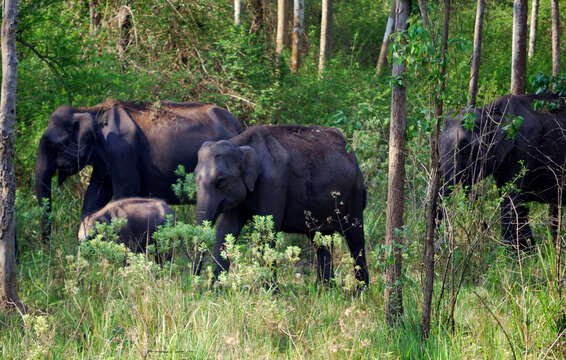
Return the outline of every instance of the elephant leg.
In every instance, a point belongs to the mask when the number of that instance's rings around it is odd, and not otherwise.
[[[556,242],[558,234],[559,216],[559,209],[557,204],[555,203],[551,203],[550,202],[548,211],[549,223],[549,230],[554,244]]]
[[[349,229],[345,230],[344,235],[351,255],[355,261],[355,273],[356,279],[362,282],[367,286],[369,283],[369,275],[367,265],[365,250],[365,244],[363,224],[363,223],[356,225],[352,224]]]
[[[246,221],[247,217],[242,216],[237,209],[232,211],[224,213],[221,216],[216,227],[216,240],[213,254],[216,267],[214,271],[214,278],[216,279],[220,273],[220,272],[229,270],[230,264],[229,259],[225,258],[221,255],[225,248],[225,238],[227,234],[231,234],[236,238],[239,236],[240,232]]]
[[[317,255],[318,269],[317,276],[319,280],[325,283],[329,283],[330,279],[334,278],[334,271],[332,259],[332,255],[327,246],[319,246],[316,251]]]
[[[532,246],[532,231],[528,222],[529,209],[516,197],[510,196],[512,197],[505,197],[501,206],[502,228],[502,233],[503,243],[509,245],[516,247],[518,246],[521,250],[526,250]]]
[[[86,191],[85,197],[81,214],[81,221],[87,216],[103,208],[112,198],[112,186],[111,179],[107,177],[103,178],[99,177],[96,170],[94,170],[90,180],[89,185]]]

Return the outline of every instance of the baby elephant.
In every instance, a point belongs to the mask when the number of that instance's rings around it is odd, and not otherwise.
[[[173,214],[172,210],[165,201],[157,199],[139,198],[126,198],[119,200],[110,202],[102,209],[84,218],[80,226],[78,234],[78,238],[81,242],[88,238],[90,231],[94,229],[95,223],[98,222],[109,224],[114,219],[119,218],[123,218],[127,220],[126,224],[119,232],[120,241],[126,245],[131,250],[135,252],[144,252],[147,245],[153,243],[152,235],[158,225],[163,225],[166,221],[167,214]]]
[[[326,234],[337,232],[343,233],[356,266],[356,278],[367,284],[369,280],[366,262],[363,223],[363,211],[366,204],[366,191],[361,173],[354,153],[347,150],[346,141],[338,130],[330,128],[282,125],[251,127],[239,135],[230,139],[204,143],[198,153],[198,164],[195,170],[195,179],[197,187],[197,222],[202,223],[205,219],[214,222],[220,216],[216,229],[216,243],[213,255],[217,264],[216,274],[223,270],[228,270],[229,261],[221,256],[226,234],[238,236],[246,221],[254,215],[273,215],[276,231],[305,234],[312,239],[316,231]],[[317,252],[319,277],[327,281],[332,276],[332,266],[331,253],[324,247],[318,247]]]

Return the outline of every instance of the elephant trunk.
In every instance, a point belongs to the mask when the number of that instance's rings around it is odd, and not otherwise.
[[[197,224],[202,225],[205,220],[210,221],[213,225],[216,221],[217,217],[217,209],[218,207],[215,201],[199,199],[198,193],[197,195],[196,218]]]
[[[55,167],[50,157],[49,151],[46,147],[46,140],[42,137],[40,142],[35,171],[35,185],[37,198],[39,206],[41,207],[45,205],[44,212],[42,219],[42,240],[46,241],[50,234],[50,226],[49,217],[51,209],[51,181],[55,171]]]

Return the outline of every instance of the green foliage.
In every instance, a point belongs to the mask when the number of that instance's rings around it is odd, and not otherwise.
[[[556,77],[551,75],[547,75],[542,72],[539,72],[535,75],[530,77],[531,86],[536,94],[542,94],[540,93],[550,92],[562,97],[566,95],[566,80],[561,76]]]
[[[509,140],[514,139],[518,133],[521,125],[525,119],[521,116],[517,115],[515,116],[508,113],[507,112],[504,120],[504,124],[501,128],[503,132],[505,132],[506,139]]]
[[[215,232],[210,223],[206,220],[202,226],[187,224],[179,220],[173,221],[171,214],[167,219],[167,223],[158,227],[156,232],[152,236],[156,243],[157,249],[151,245],[147,252],[152,253],[156,251],[161,254],[173,253],[175,249],[181,249],[183,253],[189,256],[189,260],[194,263],[196,259],[205,254],[209,249],[213,247],[215,240]]]
[[[175,175],[179,177],[176,182],[176,183],[172,185],[172,189],[174,193],[181,202],[182,203],[187,203],[190,201],[195,199],[196,193],[196,185],[193,173],[186,173],[184,166],[180,165],[175,171]]]

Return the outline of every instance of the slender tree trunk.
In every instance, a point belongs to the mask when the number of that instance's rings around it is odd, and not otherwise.
[[[127,6],[122,6],[118,12],[119,39],[118,46],[118,53],[121,60],[124,56],[130,43],[130,39],[131,35],[130,32],[132,25],[132,17],[130,8]]]
[[[253,17],[250,32],[254,33],[259,32],[262,28],[263,30],[264,22],[264,12],[262,0],[252,0],[251,3],[252,15]]]
[[[515,95],[525,93],[526,83],[526,62],[527,40],[527,0],[514,0],[513,19],[512,52],[511,85],[511,93]]]
[[[241,24],[240,16],[241,12],[241,0],[234,0],[234,25],[238,28]]]
[[[425,0],[418,0],[418,4],[422,19],[424,27],[427,29],[429,29],[429,23],[427,11],[427,8]]]
[[[553,76],[557,77],[560,73],[560,26],[559,7],[558,0],[551,0],[552,14],[552,66]]]
[[[387,248],[392,250],[393,262],[386,268],[386,285],[385,292],[386,318],[388,323],[391,327],[403,313],[401,276],[402,264],[402,248],[404,201],[405,159],[405,135],[407,110],[406,103],[407,97],[405,80],[406,66],[404,58],[401,62],[393,62],[392,76],[395,80],[392,88],[389,147],[388,191],[387,198],[386,225],[386,234],[385,243]],[[407,28],[406,22],[410,11],[410,0],[398,0],[396,9],[395,32],[405,32]]]
[[[286,11],[286,7],[285,0],[278,0],[278,20],[277,25],[276,48],[276,52],[277,56],[281,55],[283,50],[285,33]]]
[[[300,65],[301,49],[301,42],[303,31],[304,0],[294,0],[294,22],[292,42],[291,71],[294,72],[298,71]]]
[[[98,11],[99,0],[89,0],[89,31],[91,35],[94,35],[98,29],[100,24],[101,18],[101,16],[99,10]]]
[[[438,199],[438,195],[440,187],[440,172],[439,147],[438,147],[441,122],[443,114],[443,104],[442,95],[445,90],[447,61],[446,56],[447,52],[450,15],[450,0],[444,0],[444,18],[442,44],[442,57],[439,93],[436,99],[436,125],[434,126],[430,144],[431,164],[431,184],[429,190],[426,217],[426,230],[423,259],[426,275],[425,286],[423,290],[424,299],[422,319],[422,333],[424,338],[428,338],[430,331],[431,310],[434,284],[434,245]]]
[[[16,50],[17,4],[17,0],[4,0],[2,12],[1,42],[2,56],[2,80],[0,100],[0,194],[0,217],[1,221],[0,226],[0,307],[6,310],[23,307],[17,293],[15,250],[15,212],[14,207],[16,186],[13,159],[14,161],[15,149],[14,144],[15,134],[14,130],[15,124],[17,69],[18,64]]]
[[[395,18],[396,0],[391,0],[391,7],[390,14],[388,18],[380,52],[377,65],[377,71],[376,69],[377,74],[380,74],[386,62],[387,57],[391,40],[390,38],[395,25]]]
[[[471,67],[469,84],[467,106],[471,107],[475,106],[477,93],[477,85],[478,81],[481,56],[482,33],[483,25],[483,18],[485,6],[485,0],[478,0],[477,3],[476,19],[475,23],[474,40],[474,47],[472,59],[472,65]]]
[[[528,59],[531,59],[534,54],[536,46],[536,37],[538,21],[539,0],[532,0],[530,27],[529,39],[528,54]]]
[[[319,74],[319,78],[322,78],[326,62],[329,56],[331,44],[332,13],[332,0],[322,0],[322,8],[321,31],[320,45],[319,62],[319,66],[318,70]]]

